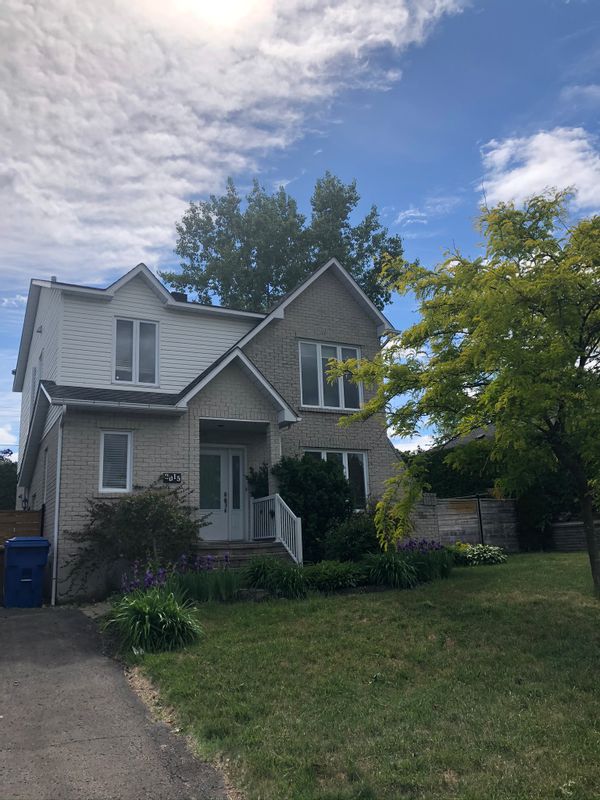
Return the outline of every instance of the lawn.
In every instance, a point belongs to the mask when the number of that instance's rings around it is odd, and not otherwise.
[[[183,727],[193,735],[203,756],[229,758],[231,778],[250,800],[381,800],[407,798],[478,800],[591,799],[600,797],[600,605],[592,597],[588,561],[583,554],[532,554],[512,557],[507,565],[456,569],[451,578],[411,590],[235,605],[208,604],[199,611],[205,634],[201,644],[182,653],[144,656],[141,666],[159,687],[164,702],[176,708]]]

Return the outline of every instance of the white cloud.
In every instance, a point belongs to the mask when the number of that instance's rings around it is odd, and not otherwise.
[[[483,183],[488,204],[493,205],[501,201],[521,202],[528,197],[550,187],[561,189],[573,187],[575,191],[574,204],[578,210],[600,210],[600,155],[596,139],[583,128],[568,128],[560,127],[549,131],[542,131],[527,137],[517,137],[490,141],[484,146],[482,154],[485,173]]]
[[[586,84],[582,85],[573,85],[563,88],[560,97],[564,102],[579,105],[586,105],[594,106],[600,104],[600,84]]]
[[[5,0],[0,11],[0,184],[2,252],[0,270],[18,291],[32,273],[43,277],[56,272],[62,280],[101,281],[111,272],[147,259],[151,264],[172,251],[175,223],[190,198],[220,190],[226,175],[258,170],[261,157],[273,150],[284,148],[303,134],[312,114],[324,110],[335,95],[349,85],[385,89],[400,73],[379,67],[377,55],[383,49],[399,52],[423,41],[441,16],[459,11],[466,0],[339,0],[324,4],[314,0],[113,0],[49,0],[43,3]]]
[[[17,294],[17,295],[5,297],[0,298],[0,308],[20,308],[26,305],[27,299],[26,295]]]
[[[14,433],[10,424],[0,425],[0,450],[8,447],[13,450],[13,446],[17,444],[17,437],[15,433]]]
[[[407,209],[401,211],[396,215],[395,224],[403,226],[407,226],[413,224],[427,224],[431,218],[445,216],[450,213],[458,206],[462,203],[462,198],[456,195],[442,195],[438,194],[427,197],[421,207],[417,207],[411,206]]]

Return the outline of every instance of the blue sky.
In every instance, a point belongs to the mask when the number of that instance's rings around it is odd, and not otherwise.
[[[59,279],[103,285],[141,260],[155,269],[173,263],[174,225],[189,199],[220,191],[228,174],[243,188],[256,176],[268,188],[284,182],[306,211],[315,179],[328,169],[346,180],[357,179],[365,210],[375,202],[390,230],[403,236],[407,256],[433,265],[451,245],[473,253],[478,239],[473,224],[484,185],[489,202],[522,198],[547,186],[576,185],[573,214],[590,214],[600,210],[599,112],[600,108],[600,8],[591,0],[491,0],[484,2],[453,0],[337,0],[326,5],[304,0],[222,0],[220,4],[178,0],[167,7],[156,0],[118,0],[108,5],[89,0],[51,0],[34,10],[22,0],[8,0],[9,12],[0,47],[0,201],[4,210],[0,224],[0,446],[14,445],[18,432],[18,397],[10,391],[29,277],[59,275]],[[399,328],[416,319],[411,299],[396,299],[387,313]]]

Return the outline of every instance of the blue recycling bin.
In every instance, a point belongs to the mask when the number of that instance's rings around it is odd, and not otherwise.
[[[15,607],[28,608],[41,607],[44,578],[44,572],[48,559],[49,543],[47,539],[37,535],[37,537],[13,537],[5,542],[5,550],[4,603],[5,607]]]

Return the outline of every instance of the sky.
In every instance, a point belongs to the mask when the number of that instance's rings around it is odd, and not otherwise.
[[[600,211],[600,4],[595,0],[221,0],[36,0],[3,0],[0,11],[0,446],[16,449],[20,396],[10,390],[30,278],[57,275],[59,280],[104,286],[142,260],[153,269],[175,266],[175,225],[189,201],[222,191],[229,175],[243,192],[255,176],[268,189],[284,184],[306,212],[315,180],[328,169],[344,180],[357,179],[362,213],[376,203],[390,232],[402,235],[406,255],[432,267],[452,246],[475,255],[479,239],[474,224],[484,192],[488,203],[522,199],[548,187],[574,187],[573,215],[587,215]],[[418,314],[411,298],[396,298],[385,313],[399,329],[412,324]],[[425,431],[405,446],[427,445],[431,432]]]

